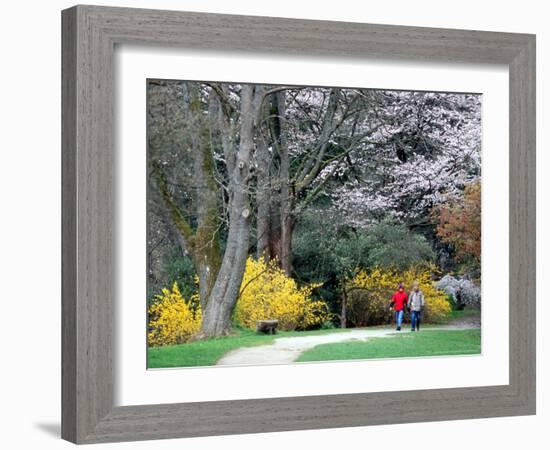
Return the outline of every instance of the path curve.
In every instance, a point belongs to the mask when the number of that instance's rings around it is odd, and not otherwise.
[[[316,346],[324,344],[358,340],[365,340],[375,337],[385,337],[399,333],[411,333],[407,330],[398,332],[393,328],[377,328],[375,329],[367,329],[353,330],[320,335],[288,337],[277,338],[271,344],[252,347],[243,347],[229,352],[220,359],[216,365],[252,365],[275,364],[286,364],[294,362],[302,353]],[[429,328],[429,330],[454,329],[464,329],[463,326],[448,325],[443,327]]]

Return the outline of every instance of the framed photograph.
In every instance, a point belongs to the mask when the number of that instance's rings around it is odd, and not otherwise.
[[[62,437],[77,444],[535,414],[535,39],[534,35],[87,6],[76,6],[62,12],[63,160]]]

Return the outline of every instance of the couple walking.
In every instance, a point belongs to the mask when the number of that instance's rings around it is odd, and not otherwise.
[[[419,287],[419,283],[415,282],[413,285],[413,289],[408,296],[405,291],[402,283],[399,283],[397,291],[393,295],[390,304],[390,308],[393,307],[395,314],[396,330],[400,332],[405,309],[408,308],[411,313],[411,331],[419,330],[421,315],[425,303],[423,294]]]

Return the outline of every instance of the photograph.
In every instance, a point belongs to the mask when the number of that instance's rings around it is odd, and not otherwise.
[[[104,0],[98,4],[35,1],[3,3],[2,138],[2,282],[4,300],[2,394],[4,426],[0,438],[3,449],[67,450],[70,445],[92,445],[92,450],[308,450],[334,450],[346,445],[378,448],[406,446],[408,450],[529,449],[549,440],[550,392],[544,370],[550,367],[543,282],[550,279],[550,207],[549,133],[550,99],[550,29],[544,3],[527,0],[518,4],[472,1],[443,8],[440,2],[309,2]]]
[[[147,291],[144,295],[148,369],[289,364],[394,358],[423,358],[481,354],[481,303],[482,93],[414,91],[357,87],[306,86],[156,79],[146,79],[147,150]]]

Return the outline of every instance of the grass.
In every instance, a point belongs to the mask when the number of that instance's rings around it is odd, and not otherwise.
[[[168,368],[179,367],[210,366],[215,364],[224,355],[230,351],[239,348],[270,344],[275,338],[282,337],[317,335],[339,332],[349,332],[349,329],[334,329],[305,331],[279,332],[275,335],[270,335],[260,334],[250,330],[242,329],[235,330],[235,334],[229,336],[198,341],[193,341],[188,343],[161,347],[152,347],[148,348],[147,356],[148,360],[148,368]]]
[[[450,321],[464,319],[468,318],[479,317],[481,314],[480,309],[474,308],[466,308],[462,310],[452,310],[451,313],[450,317]]]
[[[481,354],[481,333],[479,329],[467,329],[463,330],[422,330],[417,333],[408,332],[391,337],[372,338],[366,341],[352,341],[341,343],[328,344],[320,345],[304,353],[298,358],[297,362],[341,360],[410,357],[474,354]]]
[[[428,328],[439,325],[425,325],[419,334],[408,333],[392,337],[372,338],[365,342],[357,341],[320,345],[302,354],[298,361],[320,361],[379,358],[468,354],[480,353],[481,343],[480,330],[432,330]],[[276,335],[267,335],[244,329],[237,329],[233,335],[176,345],[148,348],[148,368],[163,368],[207,366],[215,365],[219,359],[227,353],[238,348],[271,344],[275,338],[282,337],[318,335],[352,331],[348,329],[335,329],[304,331],[280,332]],[[450,321],[458,320],[479,315],[479,310],[467,309],[459,311],[452,311]]]

